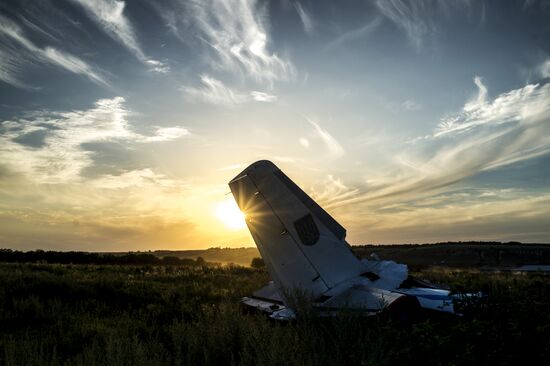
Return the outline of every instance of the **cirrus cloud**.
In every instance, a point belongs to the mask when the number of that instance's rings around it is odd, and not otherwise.
[[[33,64],[33,63],[54,65],[70,72],[85,76],[95,83],[104,86],[110,86],[98,69],[90,65],[83,60],[77,57],[57,49],[49,46],[42,48],[35,45],[26,35],[22,28],[14,22],[7,18],[0,15],[0,40],[2,44],[0,47],[0,80],[17,87],[27,88],[31,87],[19,79],[19,75],[24,64]]]
[[[138,58],[142,62],[150,68],[150,70],[160,73],[167,73],[169,70],[169,66],[157,60],[152,59],[146,56],[139,43],[136,37],[133,27],[131,23],[124,13],[126,5],[125,1],[113,0],[73,0],[82,6],[92,19],[101,26],[104,31],[112,38],[120,42]]]

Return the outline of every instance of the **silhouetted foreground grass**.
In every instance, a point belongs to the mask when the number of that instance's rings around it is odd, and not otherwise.
[[[489,273],[432,271],[420,273],[421,277],[467,290],[482,290],[489,294],[488,304],[472,308],[468,316],[428,318],[405,324],[395,321],[384,315],[366,318],[344,313],[337,319],[322,320],[311,318],[287,324],[273,322],[260,315],[242,314],[237,300],[265,284],[269,277],[264,271],[239,267],[18,264],[0,264],[0,365],[121,365],[192,364],[226,365],[235,364],[258,365],[299,365],[458,364],[525,364],[527,359],[532,363],[547,364],[550,354],[550,282],[548,276],[536,274]]]

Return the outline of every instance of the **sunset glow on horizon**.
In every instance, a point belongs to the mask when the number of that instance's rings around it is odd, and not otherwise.
[[[0,8],[0,248],[111,251],[254,246],[253,240],[226,184],[253,161],[270,159],[346,228],[350,244],[483,240],[550,242],[550,37],[548,2],[369,1],[338,4],[329,1],[183,0],[142,1],[84,0],[22,2],[8,0]]]

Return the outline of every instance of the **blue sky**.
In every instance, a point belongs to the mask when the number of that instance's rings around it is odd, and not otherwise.
[[[228,226],[220,218],[220,207],[228,207],[227,182],[243,168],[257,159],[271,159],[330,212],[348,231],[349,243],[408,243],[456,240],[549,241],[550,193],[550,1],[326,1],[178,0],[148,1],[82,0],[2,1],[0,13],[0,246],[22,249],[124,250],[254,245],[246,229]]]

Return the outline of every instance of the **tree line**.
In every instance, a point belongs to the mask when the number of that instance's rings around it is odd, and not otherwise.
[[[47,263],[70,264],[106,264],[129,265],[203,265],[207,262],[200,256],[195,259],[189,258],[179,258],[175,256],[165,256],[161,258],[149,253],[130,253],[118,255],[102,253],[96,253],[73,251],[67,252],[38,250],[25,252],[16,250],[6,249],[0,249],[0,262],[23,263]]]

